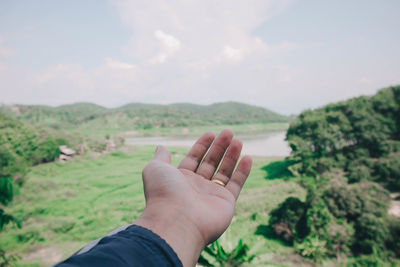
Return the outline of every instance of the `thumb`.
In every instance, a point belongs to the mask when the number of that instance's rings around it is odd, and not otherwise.
[[[170,163],[171,161],[171,155],[167,148],[163,147],[165,146],[158,145],[160,146],[157,146],[154,157],[155,160],[159,160],[164,162],[166,163]]]

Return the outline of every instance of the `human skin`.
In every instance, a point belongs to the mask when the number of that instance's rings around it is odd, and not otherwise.
[[[244,156],[238,164],[236,170],[234,170],[239,158],[242,147],[242,142],[234,138],[231,130],[224,130],[215,138],[214,133],[208,132],[200,137],[177,168],[170,164],[171,156],[168,150],[162,146],[157,147],[154,158],[143,170],[143,178],[146,207],[143,213],[134,223],[150,230],[162,237],[173,249],[177,254],[184,266],[195,266],[200,254],[204,247],[217,239],[228,227],[233,217],[236,201],[243,186],[250,172],[252,160],[249,156]],[[225,187],[215,183],[210,179],[217,179],[225,183]]]

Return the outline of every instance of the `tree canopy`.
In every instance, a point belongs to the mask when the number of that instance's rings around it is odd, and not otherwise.
[[[314,258],[352,253],[353,255],[366,254],[375,254],[381,257],[400,256],[400,219],[388,215],[390,199],[388,190],[395,191],[400,190],[400,85],[380,90],[375,96],[364,96],[333,104],[314,110],[307,110],[301,113],[296,120],[291,123],[286,137],[292,150],[289,169],[293,175],[299,176],[308,193],[305,201],[289,197],[278,207],[270,213],[270,226],[277,237],[288,241],[292,241],[302,255]]]
[[[290,126],[287,133],[287,139],[293,152],[291,158],[296,163],[289,168],[296,174],[311,175],[320,175],[336,168],[344,170],[351,182],[356,182],[362,179],[376,179],[386,183],[390,186],[400,189],[400,159],[399,155],[400,149],[400,86],[383,89],[373,96],[364,96],[333,104],[328,105],[320,109],[304,111]]]

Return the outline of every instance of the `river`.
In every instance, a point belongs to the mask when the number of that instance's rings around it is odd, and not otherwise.
[[[286,141],[285,140],[286,131],[281,131],[277,132],[270,132],[262,134],[243,136],[237,136],[243,143],[243,149],[242,154],[245,154],[255,156],[259,156],[270,157],[275,156],[280,157],[284,157],[289,155],[291,150]],[[139,145],[163,145],[169,147],[191,147],[196,140],[194,138],[176,137],[130,137],[125,140],[125,144],[130,145],[138,146]]]

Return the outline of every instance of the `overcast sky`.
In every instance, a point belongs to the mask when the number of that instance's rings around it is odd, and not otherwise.
[[[55,105],[85,101],[113,107],[132,102],[161,103],[188,102],[204,104],[233,100],[266,107],[284,114],[297,113],[304,109],[318,107],[327,103],[363,94],[374,94],[377,89],[400,83],[400,0],[375,1],[369,0],[336,1],[244,0],[123,0],[109,1],[105,0],[25,1],[1,0],[0,5],[0,103],[40,104]]]

